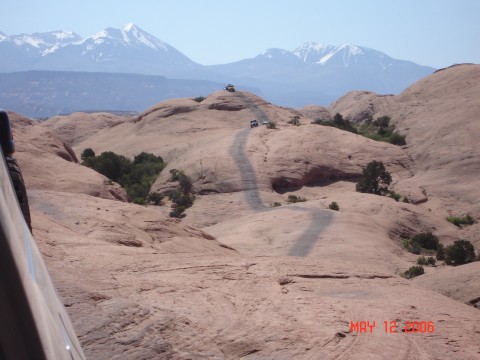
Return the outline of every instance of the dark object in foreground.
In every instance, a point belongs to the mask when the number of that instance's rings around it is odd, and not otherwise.
[[[59,299],[40,253],[29,229],[16,197],[10,177],[19,175],[16,181],[24,182],[15,161],[7,165],[7,156],[3,152],[4,147],[2,142],[0,158],[0,310],[1,317],[0,326],[0,360],[28,360],[85,359],[82,350],[64,306]],[[2,117],[2,127],[5,119],[3,112]]]
[[[15,192],[16,196],[29,230],[32,232],[30,212],[25,184],[20,168],[16,160],[12,155],[15,151],[15,145],[13,139],[10,123],[8,115],[5,111],[0,109],[0,141],[2,152],[8,168],[9,173]]]

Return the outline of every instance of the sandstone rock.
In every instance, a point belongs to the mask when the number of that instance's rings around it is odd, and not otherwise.
[[[326,110],[331,114],[338,112],[355,122],[370,116],[390,115],[399,132],[407,135],[407,146],[401,147],[380,143],[336,129],[311,124],[311,118],[328,112],[322,109],[295,110],[277,107],[250,93],[218,91],[199,103],[190,99],[176,99],[156,104],[135,119],[108,119],[92,114],[92,129],[78,119],[88,118],[76,113],[70,125],[67,117],[42,126],[25,120],[14,130],[19,136],[19,157],[30,190],[34,232],[88,356],[97,359],[124,358],[227,359],[242,358],[372,358],[456,358],[473,359],[478,357],[480,312],[476,308],[479,288],[477,263],[456,267],[425,267],[426,274],[409,281],[399,275],[415,263],[419,256],[406,252],[401,240],[420,232],[433,231],[445,245],[461,237],[469,239],[480,249],[479,224],[460,229],[445,220],[447,215],[470,213],[478,219],[478,118],[480,87],[480,65],[453,67],[429,76],[396,96],[384,96],[366,92],[349,93]],[[131,157],[143,151],[161,156],[169,163],[152,188],[161,191],[171,188],[169,169],[181,169],[191,178],[198,198],[181,221],[167,218],[168,207],[145,207],[112,200],[111,189],[100,186],[100,176],[58,155],[65,141],[78,153],[90,146],[97,154],[107,150]],[[391,198],[355,192],[355,181],[370,160],[381,160],[393,176],[392,188],[413,203],[397,202]],[[435,324],[432,332],[408,333],[408,321]],[[357,333],[351,323],[363,322],[376,323],[371,333]],[[277,129],[249,128],[251,120],[276,122]],[[289,203],[288,195],[306,198],[306,202]],[[47,127],[68,137],[68,142],[49,133]],[[384,330],[396,321],[398,335]],[[301,127],[287,123],[295,116],[300,116]],[[339,212],[328,209],[332,201],[339,203]]]

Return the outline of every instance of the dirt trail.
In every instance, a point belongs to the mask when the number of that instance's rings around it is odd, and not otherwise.
[[[230,148],[230,155],[237,165],[240,174],[244,196],[246,202],[254,212],[275,211],[282,211],[282,208],[270,208],[263,203],[261,195],[258,189],[258,184],[255,169],[247,154],[247,145],[250,133],[256,129],[248,128],[238,131]],[[333,216],[331,211],[315,209],[309,209],[298,205],[289,205],[287,209],[307,213],[310,219],[309,225],[304,231],[299,238],[293,241],[293,245],[288,252],[288,256],[307,256],[318,240],[321,232],[325,230],[331,222]],[[247,108],[251,111],[253,116],[260,124],[264,121],[272,122],[275,120],[270,118],[261,108],[257,106],[253,100],[241,92],[236,92],[236,96],[242,100]]]
[[[300,237],[296,240],[294,244],[290,249],[288,253],[289,256],[308,256],[310,252],[318,240],[320,235],[331,223],[333,216],[332,212],[330,211],[318,209],[306,209],[299,206],[292,206],[293,209],[303,212],[307,212],[310,217],[310,224],[304,231]]]
[[[246,147],[251,129],[247,128],[242,130],[241,130],[235,135],[234,140],[230,148],[230,155],[236,164],[237,165],[241,180],[245,199],[251,209],[255,211],[262,211],[266,210],[261,197],[258,187],[258,183],[256,177],[256,173],[254,168],[246,153]]]

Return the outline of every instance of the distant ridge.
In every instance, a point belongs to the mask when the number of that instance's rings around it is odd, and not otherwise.
[[[448,67],[443,68],[439,69],[434,72],[435,73],[442,71],[459,66],[468,65],[476,65],[478,64],[470,63],[457,63],[459,64],[454,64]]]
[[[208,94],[222,88],[223,84],[202,80],[190,80],[168,79],[162,76],[153,76],[134,74],[52,71],[27,71],[7,74],[0,73],[0,104],[3,108],[17,112],[25,116],[37,118],[43,118],[61,114],[68,114],[79,111],[90,112],[95,110],[113,112],[139,112],[158,102],[169,98],[186,97],[195,97]]]

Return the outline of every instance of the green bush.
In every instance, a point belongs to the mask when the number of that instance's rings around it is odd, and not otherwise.
[[[330,122],[330,120],[322,119],[316,119],[312,121],[311,124],[321,125],[325,125],[325,123]]]
[[[420,236],[416,235],[413,239],[404,239],[402,240],[403,244],[403,247],[408,251],[413,254],[419,255],[422,254],[423,250],[427,251],[429,249],[424,249],[422,245],[424,244],[423,240],[423,236],[418,237]],[[427,258],[426,260],[424,256],[421,256],[419,261],[423,261],[422,265],[426,264]],[[427,245],[428,247],[428,242]]]
[[[151,203],[158,206],[159,205],[161,205],[164,197],[163,195],[157,192],[153,192],[149,194],[147,200]]]
[[[193,100],[199,103],[205,100],[206,98],[202,96],[198,96],[198,97],[193,98]]]
[[[378,126],[376,127],[381,127],[385,128],[390,126],[390,124],[391,118],[388,116],[384,116],[377,118],[374,122],[373,120],[373,125]]]
[[[177,189],[170,193],[169,192],[169,196],[170,200],[178,206],[183,206],[186,208],[192,207],[194,199],[193,195],[188,193],[184,193],[180,188],[177,188]]]
[[[307,200],[307,199],[302,197],[298,197],[295,195],[290,194],[288,197],[287,201],[291,203],[295,203],[308,201]]]
[[[171,181],[178,181],[181,174],[183,174],[184,173],[176,169],[172,169],[169,171],[171,175],[170,180]]]
[[[354,133],[357,133],[357,129],[351,124],[349,120],[343,118],[342,114],[336,113],[333,119],[333,126],[334,126],[340,129]]]
[[[269,121],[267,125],[265,126],[269,129],[276,129],[277,127],[277,126],[276,122],[272,121]]]
[[[183,171],[175,169],[171,169],[170,171],[171,177],[170,181],[178,181],[179,183],[180,188],[182,189],[183,193],[190,193],[192,189],[192,183],[190,178],[186,175],[185,175]]]
[[[148,195],[150,188],[148,185],[140,183],[131,183],[126,189],[128,195],[130,199],[141,198],[145,199]]]
[[[120,184],[126,191],[130,199],[143,198],[147,198],[151,186],[160,172],[164,169],[165,165],[162,158],[148,153],[143,152],[134,157],[133,163],[127,158],[109,151],[96,156],[91,149],[85,149],[83,153],[83,164],[102,174],[111,180]]]
[[[187,176],[183,174],[184,175],[180,177],[179,182],[180,187],[184,193],[190,193],[192,189],[193,186],[190,178]]]
[[[387,127],[381,127],[377,130],[377,134],[381,137],[390,139],[392,135],[392,129]]]
[[[141,152],[141,153],[135,156],[133,162],[136,165],[144,163],[157,164],[165,165],[164,164],[164,162],[162,158],[151,153]]]
[[[296,115],[297,116],[292,117],[290,121],[288,121],[288,124],[295,125],[295,126],[299,126],[301,125],[300,120],[300,116]]]
[[[279,202],[275,202],[271,204],[271,207],[280,207],[282,204]]]
[[[171,181],[178,181],[178,187],[167,195],[172,202],[172,210],[170,213],[171,217],[181,218],[185,216],[184,211],[188,208],[192,206],[195,199],[195,197],[191,192],[193,186],[191,180],[183,171],[175,169],[170,170],[171,177]]]
[[[329,209],[336,211],[339,211],[339,206],[337,202],[331,202],[329,205]]]
[[[134,157],[133,163],[134,167],[133,171],[123,179],[123,184],[126,188],[128,193],[131,198],[142,195],[141,197],[147,198],[150,191],[151,186],[157,178],[159,173],[164,169],[166,165],[162,158],[149,153],[143,152]]]
[[[351,124],[349,120],[344,119],[343,116],[339,113],[338,113],[334,115],[333,121],[329,120],[325,120],[317,119],[312,122],[312,124],[314,124],[326,126],[335,127],[348,132],[357,133],[357,129]]]
[[[450,245],[445,248],[445,262],[449,265],[460,265],[472,262],[476,260],[475,251],[474,246],[467,240],[456,240],[453,245]]]
[[[421,246],[417,243],[411,243],[408,250],[412,253],[417,255],[421,253]]]
[[[186,216],[184,213],[185,209],[185,207],[183,206],[174,206],[170,212],[169,215],[171,217],[178,218],[182,218]]]
[[[394,145],[398,145],[403,146],[401,145],[406,145],[406,135],[403,135],[398,133],[394,133],[390,135],[390,137],[389,142]]]
[[[445,250],[443,244],[440,243],[437,249],[436,258],[438,260],[444,260],[445,258]]]
[[[457,226],[457,227],[461,227],[461,219],[458,217],[447,217],[447,221],[448,221]]]
[[[90,148],[88,148],[84,150],[81,155],[81,160],[84,161],[88,158],[95,157],[95,152]]]
[[[143,198],[137,197],[139,198],[134,198],[133,201],[133,203],[140,205],[145,205],[146,203],[146,202],[145,198]]]
[[[378,141],[388,142],[395,145],[406,145],[406,136],[395,132],[395,125],[391,125],[391,118],[388,116],[383,116],[378,118],[373,122],[371,115],[358,129],[359,133],[363,136],[367,137],[373,140]]]
[[[390,197],[394,199],[394,200],[398,202],[400,199],[401,197],[402,196],[394,191],[390,191],[389,194]]]
[[[436,262],[435,258],[431,257],[425,258],[425,256],[420,256],[417,260],[417,264],[420,265],[426,265],[433,266],[437,263]]]
[[[392,180],[390,173],[386,170],[384,164],[380,161],[371,161],[363,170],[363,176],[356,185],[356,192],[377,194],[378,195],[382,195],[386,193],[388,186]]]
[[[421,233],[416,235],[412,238],[412,242],[413,244],[417,244],[424,249],[437,250],[439,246],[439,242],[438,237],[434,235],[430,232],[425,232],[427,233]]]
[[[422,275],[424,274],[424,270],[423,266],[413,266],[403,273],[403,276],[407,278],[408,279],[418,276]]]
[[[448,217],[447,220],[448,221],[452,223],[458,227],[460,227],[463,225],[471,225],[475,223],[475,219],[469,214],[468,214],[464,217]]]
[[[427,265],[427,260],[424,256],[420,256],[417,260],[417,264],[420,265]]]
[[[130,173],[133,169],[133,165],[131,161],[122,155],[118,155],[110,151],[104,152],[101,155],[92,157],[85,157],[83,164],[91,168],[105,176],[113,181],[117,182],[121,184],[121,180],[125,175]]]

